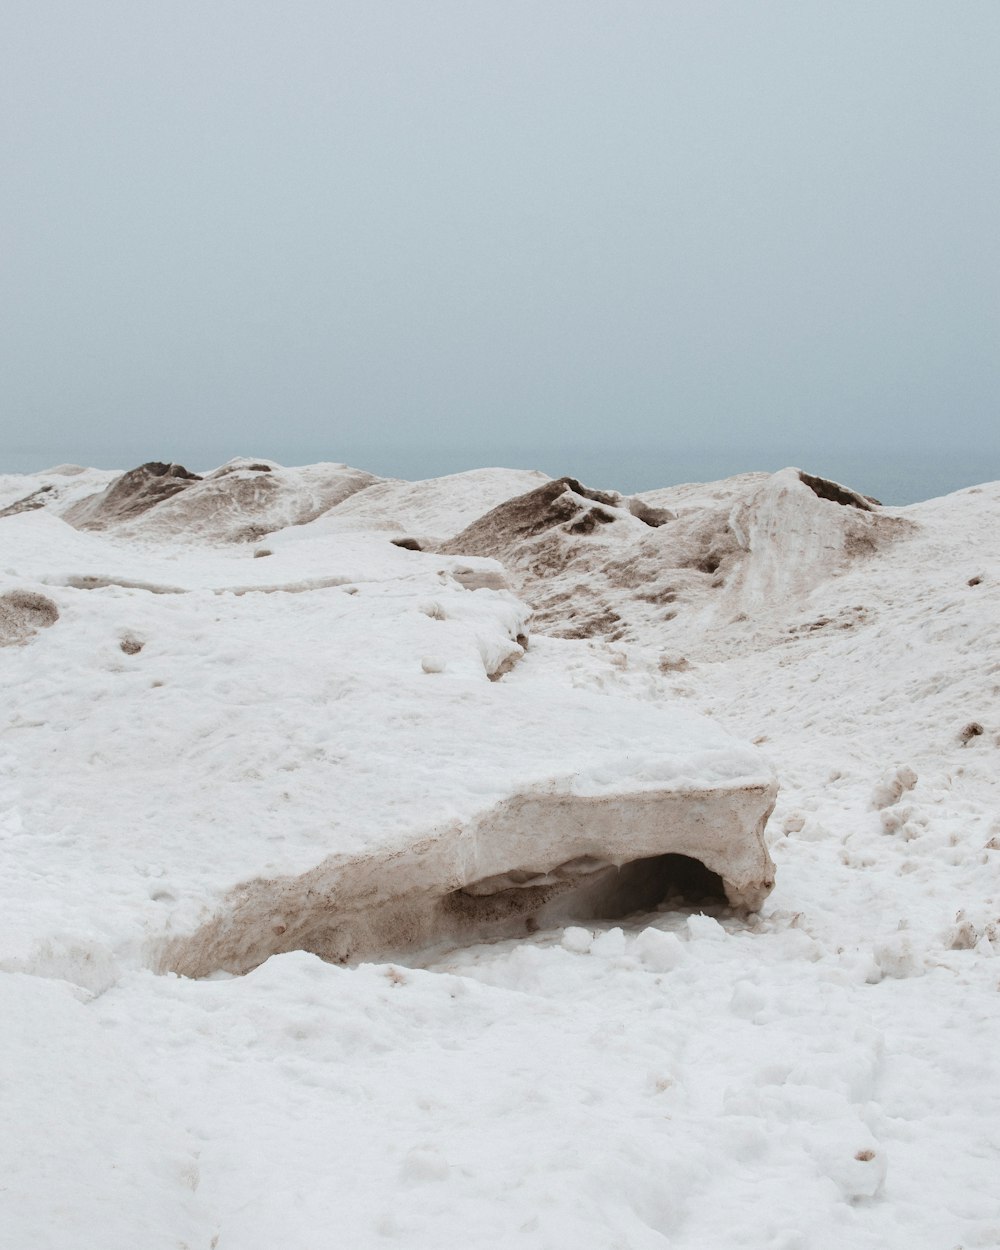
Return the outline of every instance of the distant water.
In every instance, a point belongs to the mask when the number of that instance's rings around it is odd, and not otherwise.
[[[842,451],[808,453],[797,449],[764,452],[621,447],[617,448],[496,446],[470,447],[367,447],[355,444],[284,447],[202,448],[167,447],[158,443],[126,454],[81,454],[80,449],[66,449],[49,456],[22,449],[0,453],[0,473],[36,472],[59,462],[85,463],[110,468],[129,468],[148,459],[172,459],[202,472],[236,455],[264,456],[285,464],[302,464],[325,460],[342,461],[378,474],[417,480],[485,466],[539,469],[552,476],[571,475],[591,486],[631,493],[687,482],[712,481],[751,471],[773,471],[791,465],[831,478],[890,505],[903,505],[941,496],[969,486],[1000,479],[1000,453],[913,453]]]

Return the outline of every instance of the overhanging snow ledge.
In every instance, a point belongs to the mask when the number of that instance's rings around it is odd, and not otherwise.
[[[728,903],[745,910],[757,910],[774,885],[774,867],[762,836],[778,790],[772,779],[700,789],[648,789],[613,794],[525,793],[501,802],[473,822],[440,828],[408,846],[356,857],[332,856],[302,876],[250,880],[234,891],[211,919],[189,935],[172,939],[161,947],[154,962],[159,971],[198,977],[220,970],[243,974],[273,955],[302,948],[338,964],[395,957],[437,945],[516,937],[573,921],[609,918],[658,906],[678,882],[670,856],[695,861],[718,878]]]

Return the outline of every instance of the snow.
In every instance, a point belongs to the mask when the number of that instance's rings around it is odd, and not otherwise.
[[[463,865],[482,878],[523,866],[496,858],[493,844],[511,841],[495,826],[471,832],[497,805],[518,796],[583,797],[770,786],[770,773],[756,755],[683,707],[666,712],[652,704],[600,698],[543,681],[526,688],[489,682],[489,675],[521,655],[527,609],[503,591],[467,590],[451,576],[454,558],[403,551],[377,535],[277,543],[267,561],[227,548],[154,551],[75,531],[51,515],[31,513],[8,518],[1,589],[43,586],[58,607],[59,620],[31,645],[0,651],[8,703],[5,772],[11,779],[19,848],[10,868],[12,889],[0,957],[17,967],[62,965],[69,951],[100,961],[139,957],[134,949],[209,921],[222,897],[245,880],[304,875],[335,853],[342,860],[407,848],[418,836],[448,843],[440,872],[462,886]],[[573,848],[570,834],[558,836],[550,864],[537,844],[523,852],[542,872],[595,848]]]
[[[338,528],[349,527],[385,529],[438,541],[449,538],[499,504],[533,489],[548,480],[547,475],[538,471],[483,468],[416,482],[389,480],[375,483],[327,514],[327,519]]]
[[[268,557],[198,536],[157,541],[73,530],[49,507],[0,519],[0,593],[30,590],[54,601],[59,619],[1,650],[0,829],[3,905],[0,986],[2,1244],[72,1250],[166,1247],[464,1246],[926,1250],[1000,1246],[1000,794],[1000,483],[877,515],[819,498],[788,471],[644,496],[679,515],[675,538],[625,517],[566,545],[574,565],[562,589],[607,601],[628,636],[548,637],[509,591],[464,589],[456,570],[497,571],[487,559],[394,548],[376,516],[338,531],[328,518],[267,536]],[[768,779],[773,768],[782,787],[766,832],[777,884],[756,915],[708,903],[604,921],[561,923],[515,940],[465,944],[344,967],[292,948],[242,976],[157,974],[153,958],[166,931],[188,935],[231,886],[256,874],[308,874],[332,845],[360,855],[423,831],[477,823],[512,796],[542,786],[571,802]],[[675,577],[668,560],[702,533],[721,536],[736,518],[718,589],[696,583],[668,623],[606,572],[634,542],[659,544],[661,580]],[[445,515],[448,487],[411,483],[414,513]],[[466,505],[460,491],[450,520],[422,533],[459,532]],[[519,593],[546,593],[515,563],[508,572]],[[41,475],[2,486],[13,499],[37,489]],[[516,652],[519,662],[498,682],[487,671]]]
[[[249,542],[273,530],[308,522],[378,480],[372,475],[335,462],[287,469],[270,461],[254,461],[238,458],[200,478],[177,465],[151,464],[139,468],[101,494],[77,502],[61,513],[69,522],[82,528],[111,529],[130,537],[168,539],[173,535],[219,542]],[[165,486],[169,497],[162,497]]]
[[[535,607],[535,630],[574,639],[598,636],[680,650],[683,655],[714,659],[783,638],[795,615],[815,587],[859,558],[890,545],[908,533],[912,523],[898,510],[875,510],[862,498],[816,478],[810,480],[864,504],[864,509],[822,498],[798,469],[790,468],[771,475],[744,475],[713,487],[681,488],[640,497],[675,518],[662,525],[652,516],[644,521],[620,501],[618,507],[583,496],[565,478],[488,514],[449,541],[442,549],[498,558],[507,566],[513,588]]]
[[[87,1004],[90,996],[65,982],[8,973],[0,976],[0,1053],[3,1057],[0,1091],[5,1130],[0,1136],[0,1228],[4,1247],[148,1247],[152,1250],[175,1250],[178,1245],[207,1246],[204,1215],[196,1198],[197,1162],[188,1130],[173,1122],[168,1108],[149,1086],[138,1066],[134,1039],[121,1036]]]
[[[66,508],[103,490],[121,475],[115,470],[100,470],[70,465],[61,465],[34,475],[0,474],[0,516],[20,506],[32,509],[42,507],[54,509]]]

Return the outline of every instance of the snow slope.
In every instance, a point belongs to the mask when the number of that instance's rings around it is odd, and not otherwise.
[[[10,788],[5,824],[13,844],[0,946],[0,967],[61,975],[99,989],[129,962],[194,972],[244,971],[278,950],[307,946],[334,959],[414,946],[489,920],[518,922],[582,884],[590,889],[626,862],[669,853],[696,855],[722,878],[732,900],[755,904],[768,892],[772,873],[759,831],[773,802],[773,780],[756,755],[686,709],[603,699],[543,681],[522,689],[491,681],[524,656],[526,609],[504,591],[465,588],[469,574],[489,574],[490,563],[400,549],[379,533],[330,536],[304,525],[276,535],[267,556],[226,543],[207,546],[197,511],[188,543],[162,546],[73,528],[47,510],[6,517],[0,583],[1,674],[8,694],[2,766]],[[140,513],[143,518],[197,494],[204,481],[181,477],[182,486]]]
[[[139,467],[111,484],[103,493],[79,501],[60,513],[72,524],[82,529],[113,530],[132,538],[170,539],[175,536],[234,542],[253,541],[272,531],[306,522],[378,480],[372,475],[341,464],[321,464],[287,469],[271,461],[255,461],[238,458],[201,477],[178,466],[153,463]]]
[[[502,591],[466,591],[449,571],[476,558],[401,551],[373,532],[323,538],[325,519],[267,538],[274,555],[176,541],[140,552],[37,512],[0,520],[0,591],[24,587],[57,603],[60,619],[1,651],[5,697],[0,803],[9,972],[0,974],[4,1189],[0,1196],[4,1244],[78,1250],[170,1246],[305,1250],[321,1246],[648,1248],[933,1250],[1000,1245],[1000,791],[1000,483],[875,515],[816,495],[787,473],[655,493],[648,501],[678,514],[675,537],[625,516],[558,544],[572,566],[564,609],[616,611],[628,636],[549,637],[533,623],[530,649],[498,683],[485,670],[524,627],[522,609]],[[630,768],[669,768],[654,728],[681,702],[759,748],[782,784],[768,832],[777,885],[755,917],[716,902],[540,931],[536,936],[345,968],[293,950],[240,977],[157,976],[127,935],[152,933],[166,910],[225,880],[232,831],[257,818],[282,872],[309,862],[310,806],[329,820],[330,768],[354,775],[346,792],[438,812],[448,753],[459,760],[451,785],[498,784],[460,763],[479,737],[484,699],[506,702],[526,738],[507,759],[582,761],[588,734],[603,754],[631,721]],[[679,588],[677,616],[663,622],[612,571],[636,534],[648,580],[670,585],[681,547],[721,544],[720,567]],[[336,764],[310,755],[331,748],[329,708],[354,708],[359,751]],[[523,549],[511,544],[511,574],[522,591],[553,589],[526,576]],[[316,588],[292,594],[216,593],[287,582]],[[375,726],[360,724],[374,689],[384,710]],[[91,591],[70,584],[82,571],[113,583]],[[170,585],[180,593],[155,595],[124,580]],[[198,793],[180,793],[177,772],[200,778]]]
[[[98,494],[120,476],[119,472],[102,470],[73,465],[61,465],[34,475],[12,474],[0,475],[0,519],[20,512],[48,508],[56,510],[72,507],[75,503]]]
[[[334,508],[327,516],[338,527],[390,530],[431,541],[447,539],[499,504],[524,493],[549,479],[539,471],[484,468],[417,482],[394,480],[376,482]]]
[[[772,642],[816,584],[857,560],[863,560],[907,532],[911,524],[895,510],[880,509],[854,493],[791,468],[772,475],[747,475],[691,493],[687,487],[628,500],[590,491],[565,478],[497,507],[442,546],[443,550],[499,558],[510,571],[514,588],[535,608],[535,628],[559,637],[641,641],[649,639],[664,647],[682,646],[706,657]],[[664,505],[681,500],[676,510]]]

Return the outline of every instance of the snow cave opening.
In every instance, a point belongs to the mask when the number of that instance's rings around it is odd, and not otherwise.
[[[654,909],[671,902],[681,908],[709,902],[727,902],[723,879],[697,859],[677,853],[669,853],[631,862],[622,866],[615,882],[604,898],[602,912],[593,919],[620,919]]]
[[[526,933],[572,920],[585,921],[618,920],[652,911],[668,903],[681,908],[709,902],[727,902],[722,878],[696,859],[675,852],[634,860],[618,867],[587,858],[564,864],[550,873],[513,872],[459,889],[442,900],[447,915],[468,933],[489,937],[490,931],[503,922],[523,918]]]
[[[593,856],[580,856],[548,871],[513,869],[442,894],[431,889],[382,893],[370,862],[358,878],[354,896],[317,889],[279,899],[273,894],[275,882],[262,883],[261,892],[245,894],[236,912],[217,919],[199,933],[172,944],[159,969],[199,978],[220,970],[236,974],[249,971],[273,955],[305,949],[330,962],[347,965],[367,960],[423,961],[432,952],[499,940],[515,940],[571,924],[625,920],[661,909],[698,910],[727,900],[722,878],[699,861],[675,852],[635,860],[618,866]]]

